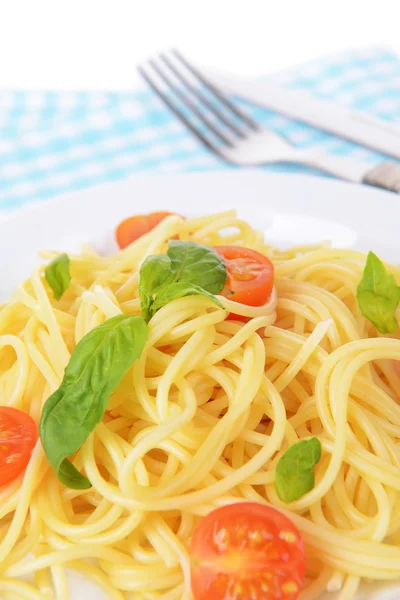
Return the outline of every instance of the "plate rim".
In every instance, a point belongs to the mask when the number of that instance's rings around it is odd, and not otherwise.
[[[108,189],[118,186],[127,186],[140,180],[149,181],[156,179],[195,179],[220,178],[242,178],[250,177],[280,180],[292,180],[305,183],[309,185],[336,187],[339,189],[362,189],[363,194],[381,195],[389,201],[394,200],[397,194],[391,191],[380,188],[338,179],[322,175],[314,175],[298,173],[266,171],[254,168],[241,168],[228,171],[220,169],[211,171],[172,173],[136,173],[122,179],[101,182],[78,189],[65,191],[61,193],[57,193],[47,199],[35,199],[15,208],[0,208],[0,228],[6,223],[47,208],[53,208],[57,205],[62,204],[70,198],[93,193],[97,190]]]

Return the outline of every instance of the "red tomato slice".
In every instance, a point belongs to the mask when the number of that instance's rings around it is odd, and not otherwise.
[[[168,216],[176,214],[176,213],[158,211],[144,215],[138,215],[132,216],[126,219],[119,224],[116,230],[116,237],[118,245],[122,249],[126,247],[134,241],[154,229],[162,220]]]
[[[243,304],[251,306],[261,306],[266,303],[272,292],[274,281],[274,269],[273,265],[269,259],[256,251],[244,247],[228,246],[217,246],[213,249],[224,259],[227,268],[228,276],[226,284],[221,294],[230,300]],[[239,315],[231,314],[227,318],[247,322],[250,318]]]
[[[16,478],[27,466],[38,437],[37,427],[35,421],[27,414],[19,410],[12,407],[0,406],[0,486],[7,484]]]
[[[229,505],[216,509],[202,520],[192,536],[191,545],[192,569],[192,590],[195,600],[297,600],[304,582],[305,570],[305,553],[303,541],[299,532],[289,519],[276,509],[257,503],[246,502]]]

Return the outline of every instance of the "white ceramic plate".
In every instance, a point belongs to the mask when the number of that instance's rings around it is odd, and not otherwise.
[[[160,209],[168,209],[188,216],[209,213],[236,207],[241,216],[266,233],[267,242],[281,246],[330,240],[336,247],[356,247],[363,250],[373,249],[376,253],[394,262],[400,257],[400,199],[397,195],[369,188],[326,179],[306,176],[264,173],[259,171],[238,171],[232,172],[170,176],[139,176],[123,181],[63,196],[3,218],[0,224],[0,289],[1,301],[5,300],[15,286],[38,262],[37,252],[44,248],[69,251],[78,250],[81,242],[91,242],[102,251],[111,251],[115,248],[113,240],[113,228],[123,218],[131,214]],[[394,600],[400,597],[400,583],[363,587],[356,600]],[[106,600],[105,596],[89,583],[71,573],[71,597],[75,600]],[[323,600],[335,600],[335,594],[326,594]]]

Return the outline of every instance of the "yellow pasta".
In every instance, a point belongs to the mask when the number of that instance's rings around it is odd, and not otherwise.
[[[149,339],[144,351],[111,397],[105,417],[73,459],[75,466],[89,478],[93,486],[85,491],[64,488],[48,464],[39,440],[24,475],[0,489],[0,597],[6,600],[70,600],[66,569],[73,569],[96,583],[113,600],[191,600],[189,542],[198,521],[215,507],[245,500],[270,503],[287,514],[303,534],[307,550],[307,577],[301,600],[315,600],[326,590],[340,591],[339,600],[352,600],[362,580],[394,580],[400,578],[400,378],[394,363],[400,359],[399,335],[381,336],[358,311],[355,293],[366,260],[363,252],[318,246],[280,251],[265,244],[262,234],[229,212],[188,220],[171,217],[115,256],[102,258],[86,247],[79,256],[70,255],[72,282],[60,301],[56,301],[43,276],[44,267],[39,267],[0,310],[0,402],[28,412],[38,423],[45,400],[60,384],[73,348],[90,329],[121,313],[140,315],[138,269],[147,255],[165,252],[167,240],[174,236],[210,245],[233,244],[249,247],[267,255],[275,265],[275,288],[268,304],[261,307],[242,306],[220,296],[225,310],[218,309],[202,296],[188,296],[167,304],[149,321]],[[323,447],[322,457],[315,469],[316,483],[312,491],[288,505],[280,500],[274,487],[276,463],[291,443],[317,435]],[[225,319],[231,310],[251,319],[246,323]],[[48,251],[42,255],[47,261],[56,255]],[[400,268],[390,268],[400,282]]]

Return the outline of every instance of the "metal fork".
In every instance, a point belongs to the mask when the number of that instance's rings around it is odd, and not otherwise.
[[[203,145],[222,159],[232,164],[244,166],[257,166],[269,163],[284,162],[304,164],[324,171],[339,178],[358,183],[364,183],[400,193],[400,164],[384,162],[372,167],[356,159],[329,154],[314,150],[296,148],[284,137],[263,127],[240,109],[218,89],[194,66],[177,50],[172,50],[152,59],[138,69],[142,76],[158,96]]]

